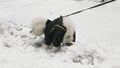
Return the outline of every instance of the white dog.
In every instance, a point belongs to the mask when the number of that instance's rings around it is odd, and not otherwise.
[[[75,39],[75,28],[73,23],[71,19],[67,17],[65,18],[63,18],[63,24],[66,28],[67,29],[65,35],[64,35],[62,43],[67,45],[71,45],[73,42],[74,37]],[[34,19],[33,20],[31,25],[32,29],[30,32],[34,35],[37,36],[39,36],[46,33],[44,32],[46,31],[44,31],[46,27],[46,25],[47,21],[49,20],[41,17],[38,17]]]

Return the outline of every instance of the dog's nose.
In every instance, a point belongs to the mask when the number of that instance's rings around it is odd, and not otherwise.
[[[29,32],[32,33],[32,31]]]

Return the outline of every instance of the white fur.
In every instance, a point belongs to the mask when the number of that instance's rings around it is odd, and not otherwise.
[[[46,21],[47,23],[47,19],[42,18],[38,17],[39,18],[35,18],[32,22],[31,27],[32,25],[32,30],[31,30],[33,35],[37,36],[41,36],[40,35],[45,33],[43,33],[45,26]],[[67,28],[67,31],[64,37],[63,43],[72,43],[74,31],[75,31],[74,25],[71,19],[69,18],[64,18],[63,21],[64,26]]]
[[[74,24],[70,18],[67,17],[63,19],[63,23],[64,25],[67,29],[67,31],[64,37],[63,43],[72,43],[73,37],[73,36],[75,29]]]
[[[44,33],[45,23],[46,21],[47,23],[47,19],[40,17],[36,17],[38,18],[34,18],[31,25],[32,28],[31,33],[36,36],[39,36]]]

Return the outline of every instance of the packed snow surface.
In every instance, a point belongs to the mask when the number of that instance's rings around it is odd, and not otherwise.
[[[61,15],[66,15],[76,11],[78,11],[100,3],[98,2],[93,2],[85,0],[77,1],[79,0],[0,0],[0,68],[120,68],[120,22],[120,1],[118,0],[112,3],[107,4],[103,6],[99,7],[71,16],[69,17],[72,19],[76,26],[77,38],[76,42],[71,46],[70,47],[66,46],[63,46],[59,52],[55,53],[51,52],[50,50],[46,50],[40,47],[36,47],[35,45],[37,45],[34,43],[39,43],[40,39],[40,37],[36,37],[30,34],[29,32],[31,28],[30,26],[31,20],[35,17],[44,17],[52,20],[60,16]]]

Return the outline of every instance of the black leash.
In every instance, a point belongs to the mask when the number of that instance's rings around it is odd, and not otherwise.
[[[100,4],[90,7],[86,9],[81,10],[70,14],[63,16],[63,18],[66,17],[79,13],[84,11],[87,10],[98,7],[104,5],[108,3],[110,3],[114,1],[117,1],[115,0],[109,0],[111,1],[104,2]]]

